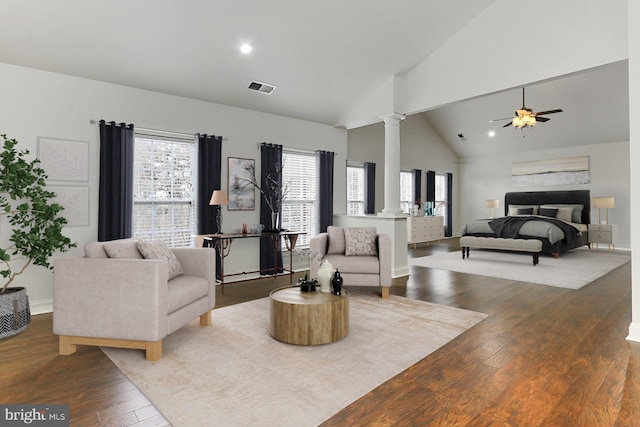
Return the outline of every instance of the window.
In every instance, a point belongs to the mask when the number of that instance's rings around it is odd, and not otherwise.
[[[435,179],[435,205],[434,214],[444,216],[444,222],[445,228],[447,225],[447,214],[448,206],[446,202],[448,198],[447,191],[447,184],[446,175],[442,174],[436,174]]]
[[[171,247],[186,247],[192,245],[192,236],[195,232],[194,195],[194,178],[192,172],[195,161],[195,144],[192,142],[136,135],[134,147],[133,227],[133,237],[151,240],[161,240]]]
[[[410,213],[413,206],[413,173],[410,171],[400,171],[400,207],[404,213]]]
[[[347,164],[347,215],[360,215],[364,214],[364,184],[365,180],[364,175],[364,165]]]
[[[315,205],[316,195],[316,154],[305,154],[283,151],[283,169],[282,178],[284,194],[282,205],[282,216],[281,220],[283,228],[307,233],[299,236],[297,246],[304,246],[309,245],[310,237],[317,234]]]

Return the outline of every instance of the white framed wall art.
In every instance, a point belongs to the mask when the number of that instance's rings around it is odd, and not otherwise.
[[[46,137],[38,137],[37,156],[40,161],[40,165],[45,171],[50,181],[66,181],[87,182],[89,177],[88,171],[89,145],[87,141],[78,141]]]

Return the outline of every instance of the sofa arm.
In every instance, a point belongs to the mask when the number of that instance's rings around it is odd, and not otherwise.
[[[100,258],[61,258],[54,261],[53,316],[53,329],[55,334],[77,336],[150,341],[156,341],[166,337],[168,330],[168,300],[167,293],[168,269],[166,261],[155,260]]]
[[[385,287],[390,287],[392,283],[391,269],[392,261],[392,248],[391,241],[390,237],[386,234],[378,234],[378,244],[380,276],[380,286]]]
[[[215,248],[172,248],[173,253],[175,254],[183,269],[185,275],[201,277],[206,278],[209,282],[215,286],[216,271]]]
[[[216,284],[216,249],[207,247],[209,248],[172,248],[173,253],[175,254],[183,269],[184,275],[202,277],[208,280],[209,284],[209,308],[215,307],[216,292],[215,288]]]

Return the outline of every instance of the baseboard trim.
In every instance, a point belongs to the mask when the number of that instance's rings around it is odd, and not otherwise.
[[[631,323],[629,329],[629,335],[625,338],[629,341],[640,342],[640,324],[636,323]]]
[[[409,275],[409,267],[410,266],[406,265],[405,266],[393,268],[392,273],[392,278],[404,277]]]
[[[53,312],[53,299],[45,299],[43,300],[30,301],[29,304],[31,314],[34,315],[49,313]]]

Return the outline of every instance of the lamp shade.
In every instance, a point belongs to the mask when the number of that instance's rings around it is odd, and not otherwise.
[[[214,190],[211,197],[209,205],[228,205],[229,203],[226,191],[222,190]]]
[[[614,197],[593,197],[592,200],[592,207],[595,208],[605,208],[607,209],[614,208]]]
[[[490,200],[485,200],[485,207],[490,208],[498,208],[499,206],[499,200],[497,199],[488,199]]]

